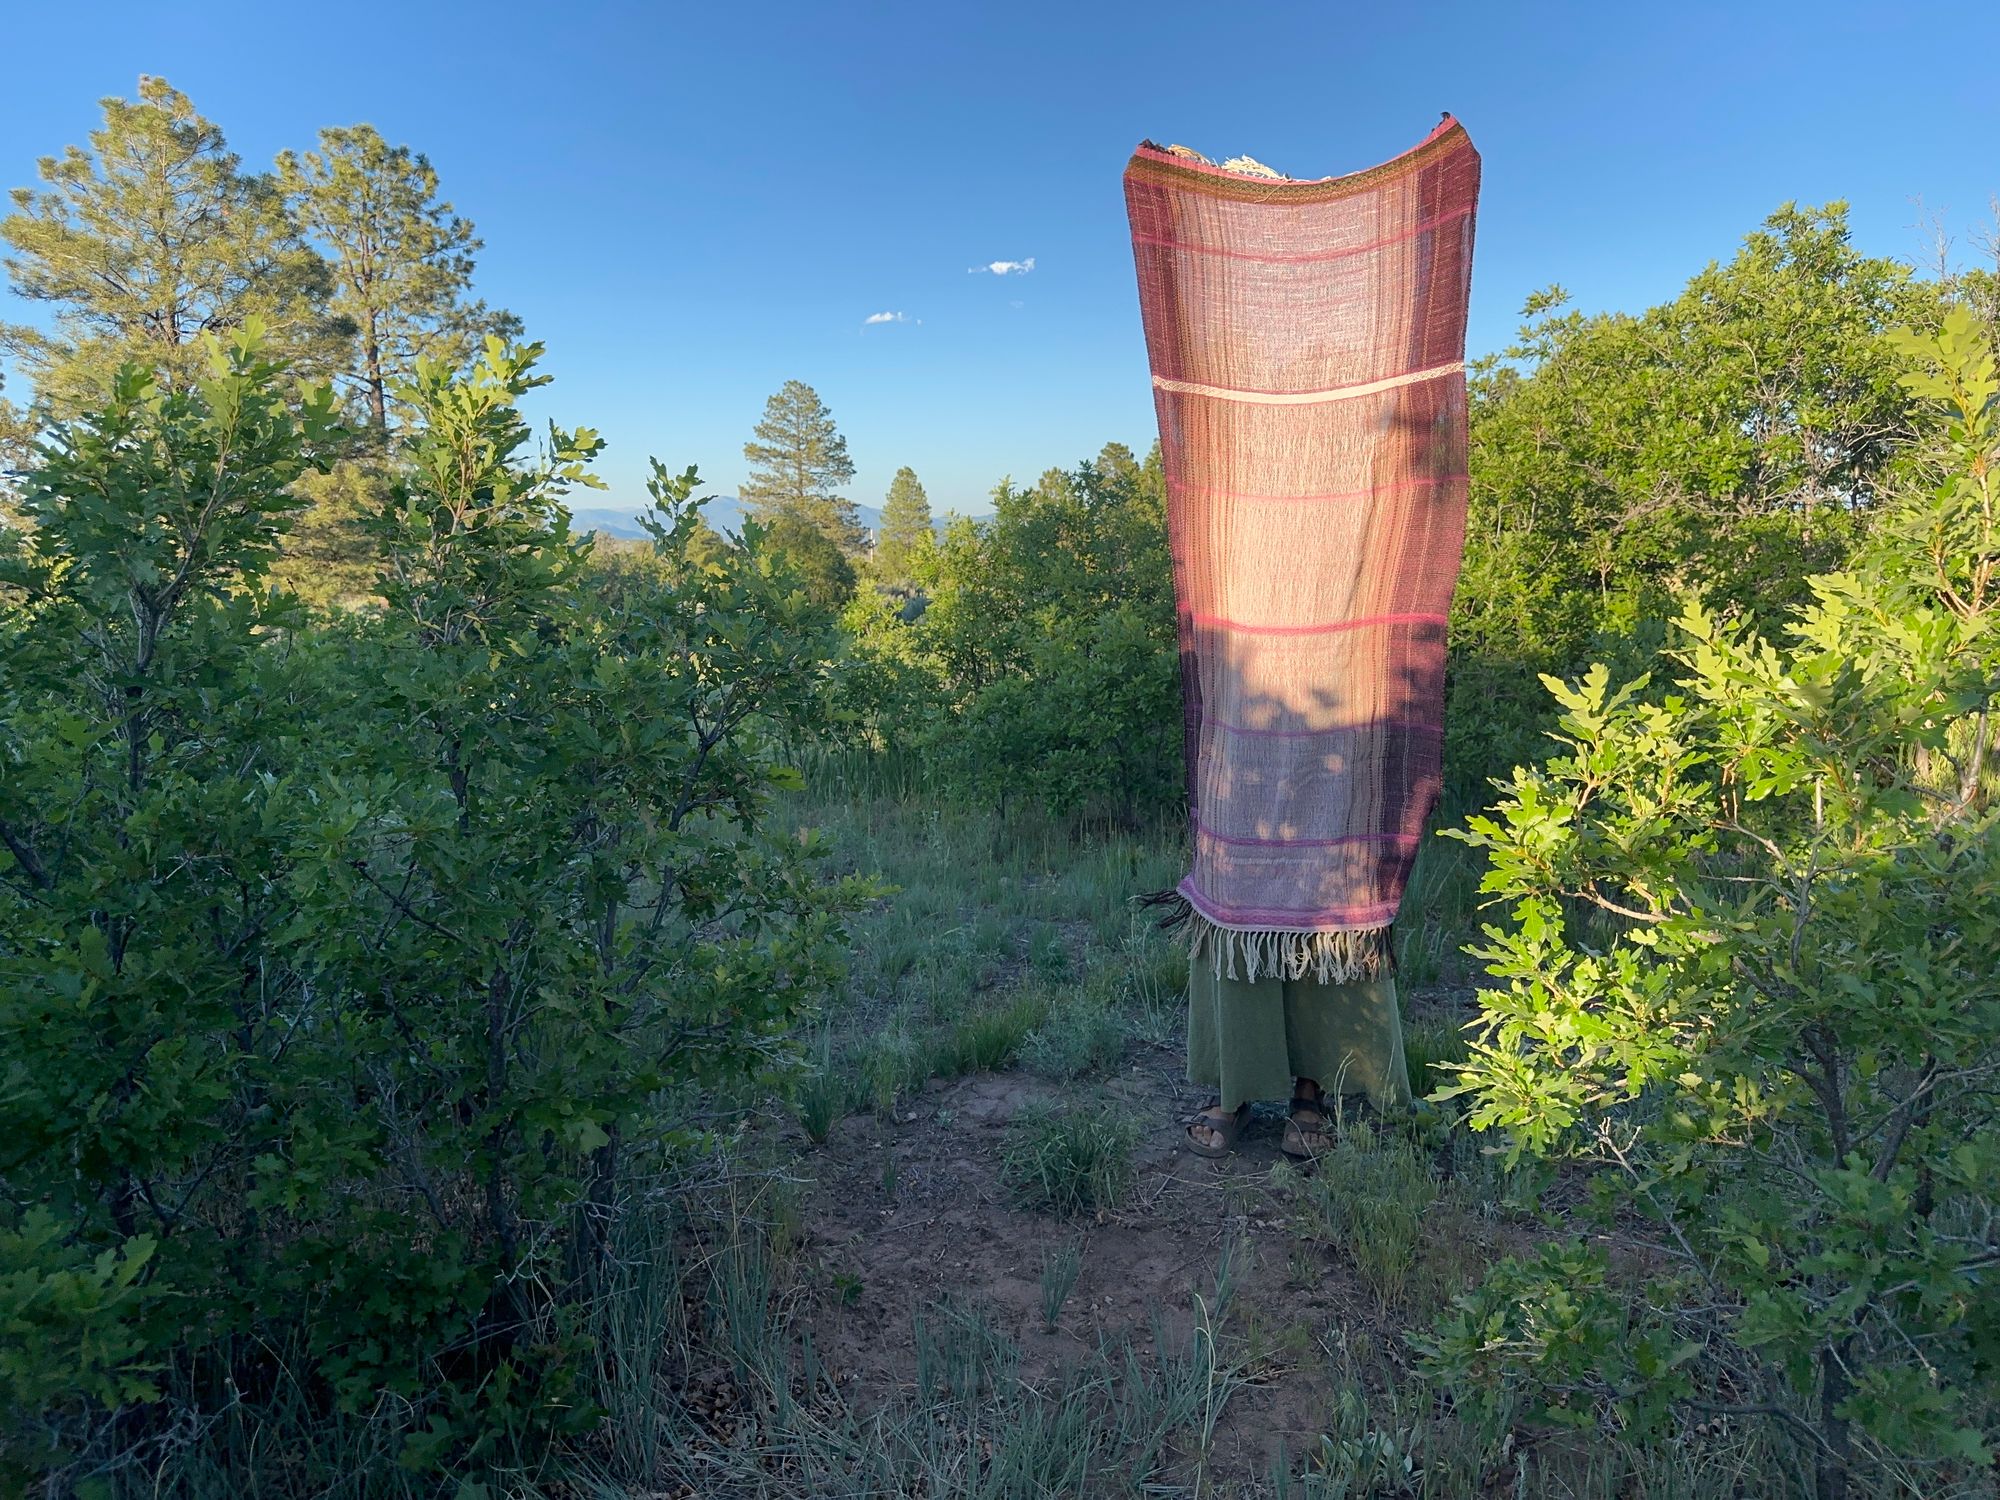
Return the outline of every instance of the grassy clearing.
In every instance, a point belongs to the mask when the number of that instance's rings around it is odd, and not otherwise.
[[[609,1273],[583,1334],[598,1352],[582,1401],[605,1412],[583,1473],[514,1475],[493,1496],[701,1498],[1154,1496],[1156,1500],[1333,1500],[1337,1497],[1780,1497],[1805,1493],[1799,1463],[1762,1429],[1713,1425],[1645,1454],[1602,1432],[1574,1438],[1491,1412],[1475,1419],[1414,1379],[1403,1333],[1422,1328],[1481,1270],[1492,1225],[1528,1229],[1542,1183],[1504,1178],[1447,1107],[1393,1126],[1350,1128],[1310,1174],[1282,1165],[1219,1179],[1222,1232],[1207,1263],[1139,1321],[1105,1325],[1095,1239],[1070,1226],[1131,1204],[1139,1123],[1100,1096],[1102,1080],[1151,1047],[1164,1071],[1184,1025],[1186,955],[1133,914],[1127,898],[1179,874],[1178,831],[1070,831],[897,797],[893,764],[793,808],[798,825],[821,828],[851,867],[881,871],[900,891],[858,921],[851,981],[802,1047],[808,1066],[786,1101],[808,1144],[798,1156],[752,1133],[685,1169],[717,1187],[676,1186],[618,1215]],[[1004,1127],[993,1196],[1032,1207],[1045,1239],[1025,1255],[1027,1320],[1008,1327],[975,1280],[927,1301],[871,1270],[865,1245],[853,1270],[821,1271],[800,1198],[845,1115],[874,1111],[868,1132],[894,1131],[900,1107],[930,1080],[1013,1068],[1056,1097]],[[1464,975],[1451,951],[1469,934],[1476,874],[1452,845],[1424,857],[1401,939],[1404,987],[1416,1005],[1405,1039],[1413,1090],[1427,1094],[1466,1045],[1456,1013],[1437,1004]],[[221,1476],[274,1471],[269,1456],[245,1455],[227,1422],[189,1439],[148,1492],[221,1496]],[[901,1307],[914,1335],[891,1379],[860,1399],[836,1336],[843,1318],[875,1326]],[[1248,1467],[1228,1425],[1247,1393],[1305,1381],[1320,1394],[1276,1429],[1276,1451]],[[405,1435],[388,1409],[315,1435],[322,1470],[350,1460],[380,1476]],[[1025,1338],[1063,1341],[1060,1365],[1025,1372]],[[1258,1255],[1275,1256],[1284,1294],[1246,1293]],[[884,1148],[878,1170],[885,1201],[897,1202],[897,1159]],[[714,1204],[706,1219],[672,1218],[654,1204]],[[1331,1283],[1356,1288],[1349,1303],[1310,1302]]]
[[[1022,1064],[1044,1078],[1065,1082],[1115,1068],[1131,1040],[1166,1043],[1181,1025],[1186,979],[1186,953],[1133,909],[1133,894],[1171,884],[1182,872],[1180,827],[1081,830],[1027,813],[1003,819],[982,809],[931,805],[913,796],[914,769],[896,759],[833,755],[810,760],[808,780],[817,790],[789,809],[795,826],[817,830],[849,870],[882,872],[895,893],[853,923],[854,955],[845,990],[828,1008],[818,1073],[795,1095],[794,1110],[810,1138],[820,1142],[840,1114],[866,1108],[885,1116],[925,1081]]]
[[[1063,1495],[1192,1500],[1335,1500],[1339,1497],[1786,1497],[1809,1492],[1804,1467],[1766,1428],[1715,1422],[1644,1454],[1605,1431],[1567,1437],[1503,1411],[1474,1418],[1416,1380],[1402,1334],[1426,1324],[1480,1270],[1492,1225],[1525,1227],[1545,1182],[1504,1178],[1447,1107],[1403,1125],[1350,1129],[1311,1174],[1285,1166],[1219,1179],[1222,1232],[1209,1259],[1146,1319],[1108,1327],[1086,1291],[1104,1289],[1096,1239],[1064,1224],[1131,1202],[1138,1124],[1096,1097],[1102,1076],[1181,1037],[1187,960],[1125,904],[1179,873],[1175,830],[1071,832],[897,797],[893,763],[793,810],[799,824],[823,828],[853,868],[881,870],[901,891],[858,922],[852,980],[802,1047],[808,1065],[786,1101],[808,1144],[795,1160],[781,1142],[746,1134],[616,1215],[603,1287],[577,1330],[597,1353],[577,1402],[603,1411],[581,1471],[484,1475],[468,1495],[595,1500],[921,1496],[1011,1500]],[[1056,1098],[1005,1127],[999,1182],[1035,1208],[1047,1238],[1026,1255],[1028,1322],[1006,1325],[976,1281],[919,1302],[869,1269],[822,1271],[801,1195],[845,1115],[871,1111],[888,1118],[928,1080],[1015,1067]],[[287,1473],[354,1472],[353,1497],[435,1493],[399,1476],[394,1456],[415,1434],[388,1399],[380,1409],[306,1431],[287,1454],[226,1415],[116,1478],[110,1494],[288,1495]],[[1455,1015],[1434,1002],[1465,977],[1452,949],[1469,933],[1474,872],[1452,847],[1424,857],[1400,940],[1405,990],[1419,1003],[1405,1039],[1413,1089],[1426,1094],[1466,1044]],[[842,1318],[872,1326],[902,1306],[914,1335],[891,1379],[860,1398],[836,1336]],[[1320,1394],[1269,1431],[1283,1441],[1250,1467],[1224,1439],[1247,1398],[1307,1379]],[[1028,1374],[1022,1339],[1060,1340],[1061,1364]],[[1285,1294],[1247,1293],[1259,1255],[1276,1256]],[[1358,1289],[1350,1304],[1310,1303],[1331,1282]],[[898,1167],[885,1150],[880,1171],[887,1196]]]
[[[1410,1378],[1391,1338],[1361,1327],[1274,1326],[1270,1309],[1236,1295],[1245,1247],[1226,1239],[1208,1276],[1132,1334],[1081,1342],[1053,1376],[1027,1377],[1021,1352],[973,1287],[917,1308],[907,1376],[886,1403],[861,1405],[808,1326],[810,1265],[763,1205],[752,1202],[703,1227],[637,1215],[619,1249],[620,1277],[598,1306],[598,1386],[587,1395],[612,1415],[587,1473],[546,1488],[524,1475],[515,1495],[755,1497],[765,1500],[901,1495],[1016,1500],[1058,1495],[1226,1500],[1456,1500],[1476,1495],[1602,1500],[1643,1495],[1695,1500],[1802,1495],[1794,1464],[1758,1430],[1712,1426],[1662,1450],[1639,1454],[1612,1434],[1546,1435],[1530,1446],[1508,1420],[1469,1421]],[[1326,1369],[1328,1393],[1313,1430],[1286,1438],[1261,1473],[1223,1472],[1215,1465],[1217,1432],[1245,1391],[1303,1363]],[[1053,1239],[1041,1259],[1042,1326],[1057,1329],[1086,1258],[1082,1241]]]
[[[1174,1481],[1207,1414],[1222,1411],[1236,1382],[1214,1339],[1199,1330],[1178,1338],[1156,1323],[1144,1344],[1120,1340],[1086,1350],[1053,1381],[1033,1384],[1021,1379],[1018,1347],[999,1331],[976,1297],[943,1300],[917,1311],[909,1387],[884,1409],[855,1410],[798,1315],[800,1266],[755,1225],[738,1219],[724,1226],[710,1247],[686,1261],[687,1227],[655,1222],[621,1259],[631,1272],[603,1305],[600,1399],[615,1415],[582,1492],[603,1498],[638,1495],[776,1497],[898,1495],[1017,1497],[1052,1495],[1134,1496],[1180,1492]],[[1073,1286],[1077,1248],[1053,1253],[1071,1257],[1063,1274]],[[1052,1296],[1051,1323],[1068,1292]]]

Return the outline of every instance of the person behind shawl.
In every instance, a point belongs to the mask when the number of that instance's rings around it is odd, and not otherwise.
[[[1258,1098],[1290,1097],[1282,1149],[1303,1158],[1326,1147],[1342,1095],[1391,1111],[1410,1103],[1389,932],[1440,784],[1445,620],[1462,553],[1467,480],[1464,335],[1480,157],[1449,115],[1421,145],[1381,166],[1345,177],[1298,182],[1245,157],[1216,166],[1187,148],[1141,145],[1124,177],[1166,475],[1184,695],[1192,869],[1174,890],[1149,897],[1190,940],[1188,1078],[1216,1095],[1186,1127],[1186,1146],[1207,1157],[1229,1152]]]

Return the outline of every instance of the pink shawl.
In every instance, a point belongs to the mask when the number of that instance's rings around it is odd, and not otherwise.
[[[1464,129],[1448,116],[1420,146],[1384,164],[1346,177],[1300,182],[1214,167],[1178,148],[1139,147],[1124,178],[1167,482],[1184,697],[1193,868],[1177,888],[1197,946],[1230,972],[1341,980],[1375,972],[1440,784],[1445,627],[1463,543],[1467,474],[1464,338],[1480,159]]]

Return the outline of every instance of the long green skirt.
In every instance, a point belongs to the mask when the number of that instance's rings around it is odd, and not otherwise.
[[[1379,1111],[1407,1107],[1411,1100],[1394,977],[1326,985],[1307,979],[1261,978],[1253,982],[1217,976],[1213,964],[1197,959],[1190,970],[1188,1080],[1217,1090],[1223,1109],[1234,1109],[1245,1100],[1290,1098],[1295,1078],[1312,1078],[1327,1094],[1365,1095]]]

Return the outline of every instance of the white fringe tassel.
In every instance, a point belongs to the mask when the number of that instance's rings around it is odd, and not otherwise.
[[[1387,969],[1387,927],[1339,931],[1237,930],[1220,927],[1198,913],[1191,913],[1187,923],[1191,962],[1206,957],[1213,963],[1217,977],[1256,982],[1260,977],[1296,980],[1311,976],[1318,984],[1347,983],[1376,977]]]

